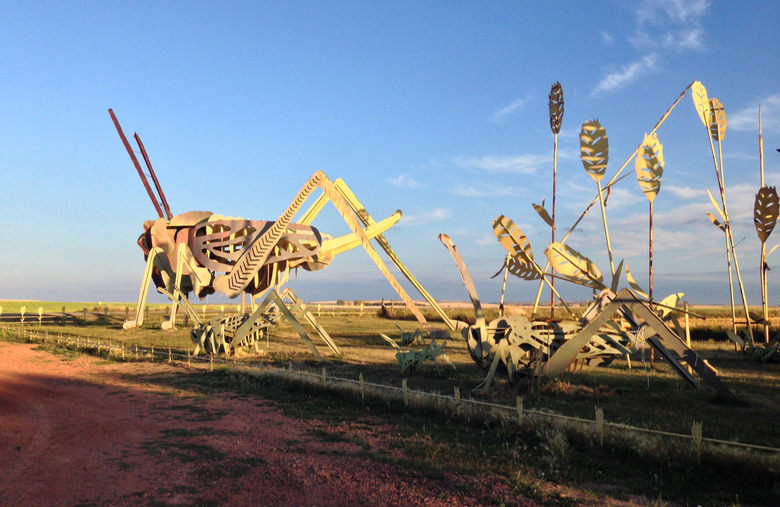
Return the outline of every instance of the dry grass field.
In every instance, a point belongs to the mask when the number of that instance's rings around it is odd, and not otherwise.
[[[780,362],[757,363],[735,348],[724,333],[730,322],[721,309],[693,309],[704,318],[690,319],[694,350],[716,368],[725,383],[739,397],[739,403],[722,403],[707,386],[694,390],[658,358],[651,368],[649,349],[636,350],[629,362],[621,358],[605,368],[584,368],[540,383],[537,390],[529,379],[510,384],[503,378],[487,393],[473,392],[485,374],[471,361],[463,339],[452,331],[445,350],[454,367],[430,364],[416,372],[400,372],[393,349],[379,337],[379,332],[398,339],[399,327],[406,332],[414,331],[418,324],[396,308],[394,318],[379,317],[376,308],[341,305],[321,308],[317,317],[343,353],[335,358],[323,343],[314,341],[328,361],[318,363],[288,325],[277,326],[256,353],[244,352],[210,369],[202,366],[202,380],[188,380],[207,392],[248,391],[277,400],[285,410],[306,418],[349,419],[368,405],[385,420],[404,426],[415,439],[426,438],[431,443],[409,453],[425,467],[445,467],[456,455],[458,465],[470,470],[492,469],[526,497],[544,503],[568,503],[553,491],[556,485],[630,502],[686,504],[776,504],[780,496],[778,485],[780,452],[710,443],[716,440],[780,449],[780,435],[773,425],[780,417]],[[183,320],[176,330],[168,332],[158,329],[164,313],[151,308],[147,322],[139,329],[125,331],[120,328],[126,312],[119,306],[88,308],[88,312],[58,311],[55,305],[39,326],[37,313],[28,316],[24,327],[54,336],[63,333],[135,347],[171,350],[182,359],[193,346]],[[242,374],[241,365],[261,365],[317,374],[325,367],[328,376],[385,385],[453,396],[456,386],[462,399],[513,407],[521,399],[526,412],[575,418],[562,424],[553,417],[526,417],[522,423],[507,419],[488,406],[456,412],[437,403],[405,403],[396,396],[376,394],[366,400],[347,389],[284,377]],[[576,417],[593,422],[598,407],[608,425],[602,439],[594,437],[593,424],[577,424]],[[697,447],[692,439],[663,435],[667,433],[689,436],[698,423],[705,443]],[[468,309],[453,308],[454,317],[468,319]],[[7,323],[14,303],[4,302],[3,316]],[[633,432],[629,427],[647,429],[657,433]]]

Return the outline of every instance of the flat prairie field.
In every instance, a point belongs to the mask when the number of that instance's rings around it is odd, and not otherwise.
[[[280,458],[270,450],[245,445],[246,459],[235,464],[241,446],[228,448],[213,439],[215,435],[252,439],[246,419],[260,417],[233,403],[240,399],[307,423],[283,442],[290,454],[339,456],[339,463],[284,462],[284,467],[307,466],[309,471],[358,466],[346,458],[376,460],[376,472],[365,472],[366,485],[389,466],[396,476],[385,491],[323,487],[338,473],[330,469],[327,481],[315,472],[310,480],[332,504],[365,498],[380,504],[441,505],[642,504],[777,504],[780,436],[774,422],[780,419],[780,365],[775,354],[767,363],[754,360],[725,337],[732,321],[718,308],[691,309],[697,316],[688,320],[693,349],[714,368],[739,401],[724,403],[704,384],[694,389],[659,357],[651,358],[649,345],[602,368],[579,367],[554,379],[523,377],[511,384],[500,370],[490,391],[475,391],[487,373],[473,363],[459,330],[446,333],[445,358],[414,371],[400,371],[395,351],[379,333],[398,341],[402,332],[411,333],[421,326],[399,307],[383,312],[371,305],[308,304],[309,308],[340,350],[338,356],[305,325],[324,360],[317,360],[302,339],[283,321],[258,346],[212,362],[186,359],[193,350],[190,325],[179,314],[176,329],[164,332],[159,326],[167,316],[165,305],[150,305],[142,327],[123,331],[122,326],[135,307],[118,303],[50,303],[1,301],[0,332],[7,342],[22,342],[42,370],[37,372],[31,365],[4,374],[7,386],[13,374],[16,395],[4,390],[4,407],[12,402],[33,419],[45,412],[50,421],[62,407],[39,406],[20,395],[19,386],[50,372],[47,382],[84,383],[84,376],[56,366],[89,362],[97,390],[152,407],[155,437],[134,439],[133,449],[112,458],[118,469],[138,466],[155,453],[167,454],[164,468],[178,467],[214,480],[232,478],[250,496],[220,496],[184,478],[164,485],[145,476],[133,488],[101,493],[82,488],[65,502],[200,503],[260,499],[248,485]],[[265,370],[302,372],[314,377],[393,387],[398,394],[364,393],[323,382],[266,374]],[[13,443],[18,453],[53,446],[55,428],[36,430],[50,436],[36,441],[20,422]],[[98,406],[93,417],[103,425],[144,428],[141,422],[116,422],[107,402],[105,415]],[[0,500],[36,500],[3,480]],[[473,312],[462,306],[446,309],[451,318],[473,322]],[[280,488],[278,499],[301,500],[299,483],[285,494]],[[446,401],[409,401],[408,396],[423,392]],[[210,305],[204,310],[207,317],[236,310]],[[27,474],[35,469],[31,453],[23,462]],[[528,316],[528,308],[516,307],[507,311]],[[396,477],[414,476],[416,487]],[[404,351],[422,349],[422,345],[400,346]],[[74,453],[58,443],[57,452]],[[127,352],[108,351],[109,343]],[[432,327],[447,329],[430,317]],[[12,343],[0,344],[9,355]],[[496,316],[496,309],[487,309],[488,318]],[[766,347],[757,329],[757,344]],[[126,458],[133,452],[142,462]],[[155,396],[170,397],[163,404]]]

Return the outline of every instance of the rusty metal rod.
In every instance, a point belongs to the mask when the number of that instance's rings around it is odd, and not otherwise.
[[[144,186],[160,218],[164,218],[163,212],[155,197],[146,177],[127,139],[124,134],[120,125],[112,109],[110,107],[108,111],[113,121],[121,139],[133,163],[136,168]]]
[[[134,136],[148,169],[165,211],[169,221],[173,216],[170,209],[166,198],[160,184],[152,167],[151,163],[144,146],[138,134],[134,132]]]

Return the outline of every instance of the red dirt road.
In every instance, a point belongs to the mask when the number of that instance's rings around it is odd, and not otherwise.
[[[36,345],[0,343],[0,505],[158,504],[319,505],[480,505],[501,502],[511,505],[536,505],[515,494],[497,477],[427,476],[373,459],[373,455],[400,456],[393,448],[394,428],[368,418],[335,426],[318,420],[298,420],[284,416],[274,402],[255,397],[211,396],[169,387],[152,381],[161,376],[191,374],[186,368],[157,363],[115,363],[84,355],[62,356],[35,349]]]

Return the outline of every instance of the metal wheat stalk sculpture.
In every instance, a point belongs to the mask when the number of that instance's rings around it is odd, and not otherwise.
[[[560,82],[556,82],[551,88],[548,105],[549,109],[550,125],[554,138],[553,165],[552,211],[551,243],[555,243],[556,221],[556,196],[557,174],[558,136],[561,128],[564,111],[564,100],[562,88]],[[550,295],[550,320],[554,321],[555,294],[551,288]],[[551,279],[551,284],[554,288],[554,276]],[[554,269],[552,273],[554,275]]]
[[[639,184],[649,202],[649,300],[653,300],[653,211],[654,201],[661,187],[661,180],[664,168],[663,145],[659,142],[656,132],[650,135],[646,135],[636,158],[635,167]]]
[[[629,163],[638,154],[641,144],[630,154],[621,167],[604,187],[608,192],[610,188],[628,175],[620,176]],[[661,117],[650,132],[651,134],[656,132],[669,116],[695,82],[691,82],[681,93],[674,102]],[[568,237],[585,217],[599,199],[597,195],[571,227],[561,242],[565,242]]]
[[[762,302],[762,315],[765,343],[769,343],[769,327],[767,273],[768,269],[767,257],[777,248],[777,244],[767,255],[766,248],[766,242],[776,224],[780,208],[780,199],[774,187],[765,186],[764,173],[763,142],[762,132],[761,113],[759,108],[759,145],[760,167],[760,179],[761,187],[755,196],[754,211],[754,223],[761,245],[760,267],[759,268]]]
[[[602,219],[611,273],[614,278],[615,271],[605,208],[606,204],[601,183],[605,173],[609,158],[609,143],[605,130],[596,119],[583,123],[580,134],[580,142],[581,160],[585,169],[597,184],[598,196],[602,214]]]
[[[692,81],[680,94],[671,105],[658,120],[650,133],[655,133],[670,115],[675,108],[694,84]],[[634,158],[640,149],[640,144],[629,156],[603,189],[608,191],[615,184],[627,176],[627,175],[620,176],[623,171]],[[568,238],[573,232],[579,224],[587,215],[595,204],[600,199],[597,195],[581,214],[560,241],[561,244],[565,243]],[[549,224],[552,220],[542,206],[534,205],[534,207],[543,220]],[[540,283],[532,312],[532,316],[536,313],[544,284]],[[545,271],[550,267],[549,262],[544,269]]]
[[[575,316],[556,290],[551,282],[553,275],[545,273],[536,263],[533,258],[533,252],[529,240],[513,221],[503,215],[499,215],[493,222],[494,233],[499,241],[509,253],[508,260],[503,269],[522,279],[529,280],[540,280],[541,284],[547,284],[571,316]]]
[[[709,197],[723,220],[721,225],[711,214],[707,214],[715,225],[725,233],[727,250],[727,259],[730,284],[732,312],[732,322],[733,330],[736,331],[736,319],[733,295],[733,281],[731,277],[731,264],[729,260],[733,259],[745,316],[747,331],[751,347],[753,343],[753,334],[748,307],[731,228],[726,201],[722,146],[727,128],[727,119],[724,107],[717,98],[708,99],[706,88],[698,81],[693,84],[694,91],[693,98],[698,114],[708,131],[708,136],[722,204],[718,205],[708,190]],[[718,154],[716,155],[714,141],[718,142]]]
[[[724,223],[719,222],[713,214],[707,213],[712,223],[718,227],[724,234],[726,256],[732,321],[732,331],[736,332],[736,320],[733,281],[731,262],[731,256],[726,225],[726,221],[720,208],[710,194],[710,198],[713,204],[718,211]],[[701,120],[709,132],[709,115],[710,103],[706,89],[700,82],[696,81],[692,87],[692,97],[697,111]],[[711,150],[715,167],[716,177],[721,194],[724,195],[723,184],[715,153],[711,135],[709,137]]]

